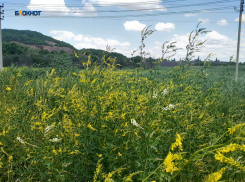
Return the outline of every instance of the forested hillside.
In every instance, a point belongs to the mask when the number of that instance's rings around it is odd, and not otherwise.
[[[114,52],[110,53],[106,51],[102,50],[90,49],[86,49],[78,50],[71,45],[65,42],[57,40],[53,38],[34,31],[26,30],[2,29],[3,48],[3,52],[4,68],[11,65],[22,66],[48,67],[60,67],[67,68],[71,66],[78,66],[80,69],[85,67],[81,64],[87,61],[88,55],[92,54],[92,64],[97,63],[99,66],[102,62],[104,64],[102,60],[103,56],[103,51],[106,59],[110,57],[113,58],[117,58],[116,64],[124,66],[136,65],[134,61],[139,62],[139,58],[133,59],[128,58],[122,54]],[[78,53],[79,59],[74,56],[74,51]]]
[[[30,45],[41,45],[45,46],[45,45],[49,46],[68,47],[75,50],[77,49],[73,47],[73,46],[65,42],[57,40],[51,37],[44,35],[41,33],[35,31],[25,30],[6,29],[3,29],[2,32],[2,41],[5,42],[10,42],[14,41]],[[50,41],[55,43],[55,45],[51,45],[46,42],[46,41]]]

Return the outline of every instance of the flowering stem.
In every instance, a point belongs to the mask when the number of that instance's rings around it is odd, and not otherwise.
[[[182,167],[173,177],[174,178],[171,178],[170,182],[171,181],[178,176],[178,175],[185,167],[187,165],[191,162],[195,155],[196,155],[200,152],[207,149],[219,147],[225,146],[227,144],[222,144],[218,145],[215,145],[204,148],[195,152],[190,158]]]
[[[196,155],[200,152],[204,150],[211,149],[209,148],[214,148],[218,147],[216,148],[222,147],[226,145],[232,141],[236,139],[237,138],[234,138],[230,140],[224,144],[217,145],[213,145],[202,149],[195,152],[190,158],[187,163],[185,163],[181,169],[177,172],[171,180],[177,177],[177,176],[184,168],[187,164],[189,164],[194,157]],[[220,141],[220,138],[221,138],[227,133],[226,131],[214,144],[218,142],[219,139]]]
[[[24,143],[27,144],[33,147],[37,147],[38,146],[30,144],[28,143]]]

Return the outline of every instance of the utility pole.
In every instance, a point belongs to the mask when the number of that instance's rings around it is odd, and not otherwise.
[[[237,82],[238,75],[238,71],[239,57],[240,41],[241,26],[242,16],[243,8],[244,0],[241,0],[240,5],[239,13],[240,12],[239,18],[239,22],[238,35],[237,48],[236,63],[236,72],[235,81]]]
[[[1,24],[1,20],[4,20],[4,15],[2,19],[1,15],[4,14],[4,10],[1,11],[1,8],[5,7],[4,6],[4,4],[1,5],[3,6],[0,5],[0,72],[3,71],[3,64],[2,49],[2,31]]]

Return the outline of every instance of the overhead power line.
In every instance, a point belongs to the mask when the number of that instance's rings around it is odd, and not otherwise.
[[[123,10],[101,10],[103,11],[97,10],[97,13],[119,13],[124,12],[141,11],[147,11],[160,10],[164,9],[162,10],[167,9],[166,8],[149,8],[145,9],[139,9]],[[202,3],[194,4],[185,5],[185,9],[186,7],[199,6],[197,7],[201,6],[208,5],[210,6],[210,2],[206,3]],[[167,8],[168,9],[181,8],[183,8],[183,5],[181,5],[177,6],[167,7]],[[211,4],[215,4],[223,2],[224,1],[215,1]],[[80,11],[85,11],[82,13],[91,13],[91,11],[87,11],[81,10]],[[52,13],[59,13],[62,11],[52,11]],[[233,6],[226,6],[228,7],[232,7],[233,9]],[[48,11],[42,11],[45,12],[50,12]],[[80,13],[79,11],[77,12],[74,13]]]
[[[116,3],[118,4],[108,3],[104,4],[98,3],[92,3],[95,8],[96,7],[109,6],[113,5],[114,6],[127,6],[138,5],[142,5],[142,1],[135,3]],[[61,6],[62,7],[65,5],[67,6],[67,4],[56,4],[51,5],[50,3],[50,5],[44,4],[33,4],[29,6],[40,6],[38,5],[44,6],[42,5],[49,6],[53,6],[57,7]],[[165,1],[157,4],[159,4],[173,2],[186,1],[188,0],[173,0],[169,1],[167,0]],[[13,3],[5,2],[8,3],[10,6],[11,4],[16,5],[28,5],[25,3]],[[158,2],[156,1],[146,1],[148,2],[144,2],[144,4],[155,4]],[[77,4],[71,4],[73,6]],[[78,5],[81,6],[81,3]],[[94,5],[95,4],[100,4],[98,5]]]
[[[176,0],[174,1],[165,1],[157,4],[155,0],[154,3],[151,1],[146,2],[133,3],[112,3],[104,4],[94,5],[98,3],[92,4],[90,4],[94,7],[114,6],[127,6],[142,5],[142,4],[143,3],[143,5],[153,4],[161,5],[165,4],[166,6],[168,2],[175,2],[175,3],[180,1],[182,2],[187,0]],[[71,6],[80,7],[84,7],[84,5],[78,4],[80,5],[74,4],[30,4],[29,7],[39,7],[37,6],[44,7],[58,7]],[[212,5],[216,3],[214,2],[221,3],[225,3],[239,1],[237,0],[218,0],[220,1],[215,1],[211,2],[201,3],[202,4],[207,4]],[[28,5],[25,3],[8,3],[8,5],[10,5],[19,6],[20,4],[24,5]],[[189,5],[184,5],[185,7]],[[182,6],[183,8],[183,3]]]
[[[146,14],[132,15],[128,15],[114,16],[116,15],[110,16],[104,16],[88,17],[80,17],[83,18],[99,18],[97,19],[104,18],[117,18],[134,17],[139,17],[156,16],[165,15],[182,14],[199,13],[204,11],[211,11],[226,10],[232,7],[228,6],[230,7],[224,7],[209,9],[194,10],[188,11],[178,11],[172,12],[160,13]],[[70,17],[68,16],[70,15],[66,16],[66,17]],[[73,16],[71,17],[75,17],[77,16]],[[211,12],[207,12],[209,13],[211,13]],[[49,11],[44,11],[47,12]],[[208,13],[206,12],[204,12],[206,13]],[[90,13],[91,15],[91,12]]]

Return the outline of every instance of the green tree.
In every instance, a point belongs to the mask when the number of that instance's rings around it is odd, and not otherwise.
[[[141,61],[144,59],[140,56],[134,56],[136,57],[132,57],[131,60],[134,66],[139,67],[141,65]]]

